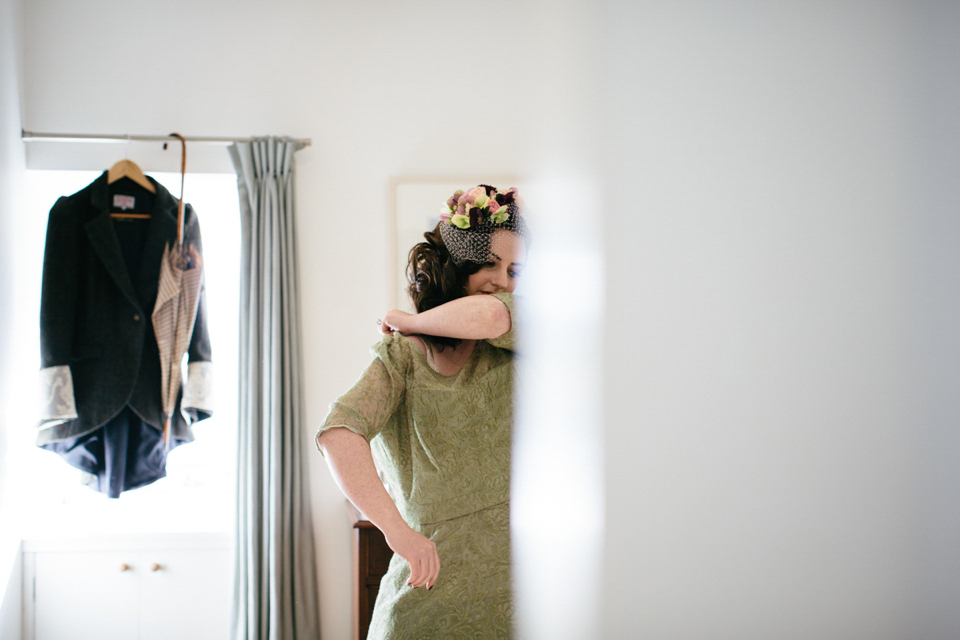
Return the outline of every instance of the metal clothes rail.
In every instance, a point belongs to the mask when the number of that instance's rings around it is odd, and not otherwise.
[[[126,143],[131,141],[164,142],[178,141],[174,136],[142,135],[84,134],[58,133],[44,133],[22,130],[22,141],[66,141],[75,142]],[[256,139],[251,137],[242,138],[224,137],[184,137],[185,141],[192,143],[227,145],[237,142],[249,142]],[[310,146],[312,141],[308,138],[294,139],[299,148]]]

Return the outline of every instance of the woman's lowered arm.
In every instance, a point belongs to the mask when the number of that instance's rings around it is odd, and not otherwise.
[[[376,469],[369,444],[365,438],[344,427],[335,427],[323,431],[317,438],[317,443],[324,455],[334,478],[348,499],[375,525],[382,531],[390,548],[408,562],[410,569],[408,584],[414,587],[425,586],[429,589],[436,581],[441,566],[435,543],[413,529],[406,523],[381,482]]]

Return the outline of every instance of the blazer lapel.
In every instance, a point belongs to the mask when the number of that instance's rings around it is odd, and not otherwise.
[[[86,223],[85,228],[92,247],[100,259],[108,273],[125,296],[139,308],[140,303],[127,270],[109,212],[107,204],[107,174],[105,171],[93,185],[91,198],[94,208],[99,211],[93,219]]]

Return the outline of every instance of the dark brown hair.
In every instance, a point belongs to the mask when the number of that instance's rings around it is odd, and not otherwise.
[[[466,289],[469,276],[479,271],[484,265],[468,261],[459,266],[455,264],[441,237],[438,224],[435,229],[424,234],[425,241],[416,244],[409,253],[406,272],[408,283],[407,290],[418,314],[466,295]],[[461,341],[460,339],[437,336],[422,336],[441,350],[446,346],[456,347]]]

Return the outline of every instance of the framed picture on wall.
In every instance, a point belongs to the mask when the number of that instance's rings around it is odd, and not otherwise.
[[[523,192],[522,186],[514,176],[468,176],[462,177],[420,178],[414,177],[395,178],[390,181],[390,201],[391,235],[390,242],[392,257],[389,277],[390,307],[409,311],[413,311],[407,292],[406,268],[409,251],[418,242],[423,241],[423,234],[433,229],[439,221],[446,200],[458,189],[466,190],[481,183],[493,185],[499,189],[515,186]]]

